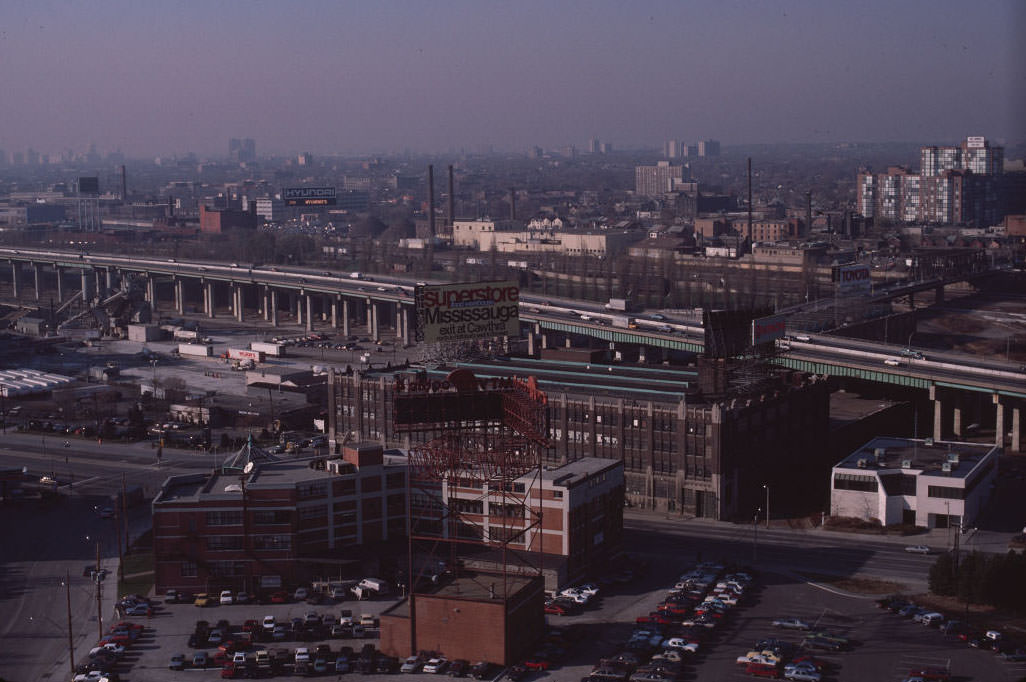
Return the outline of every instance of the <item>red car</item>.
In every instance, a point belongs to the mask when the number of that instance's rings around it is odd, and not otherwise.
[[[522,665],[528,670],[535,671],[547,671],[551,665],[550,661],[545,657],[536,655],[524,661]]]
[[[235,678],[241,675],[242,670],[236,668],[235,663],[227,663],[222,667],[220,676],[223,678],[229,678],[227,679]]]
[[[911,669],[910,676],[914,677],[918,676],[925,680],[929,681],[946,682],[951,679],[950,672],[947,668],[930,667],[925,668]]]
[[[753,662],[747,664],[745,670],[747,674],[760,677],[777,678],[779,677],[779,670],[776,665],[765,663],[757,663]]]
[[[570,611],[562,605],[557,603],[554,603],[545,605],[544,609],[544,613],[549,614],[556,615],[560,616],[569,615]]]
[[[282,591],[278,591],[273,593],[270,599],[271,603],[276,603],[281,604],[289,602],[289,596],[287,592]]]
[[[258,621],[254,619],[249,619],[244,622],[242,628],[243,632],[252,632],[257,631],[261,627]]]
[[[225,665],[231,663],[231,656],[223,650],[218,650],[213,654],[212,660],[215,665]]]
[[[648,616],[640,616],[636,618],[636,624],[655,623],[662,625],[672,625],[673,620],[659,611],[650,613]]]

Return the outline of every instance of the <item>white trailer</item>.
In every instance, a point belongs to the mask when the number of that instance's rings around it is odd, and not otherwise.
[[[227,355],[228,359],[237,360],[248,360],[257,363],[261,363],[265,361],[265,356],[262,351],[256,350],[232,348],[227,348]]]
[[[205,357],[213,357],[213,350],[212,346],[204,344],[199,344],[181,343],[178,347],[178,351],[180,355],[185,355]]]
[[[252,342],[249,347],[254,351],[263,352],[266,356],[277,357],[284,357],[286,354],[286,347],[281,344],[265,342]]]

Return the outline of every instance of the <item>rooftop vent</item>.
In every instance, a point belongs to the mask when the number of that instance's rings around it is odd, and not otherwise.
[[[953,465],[957,466],[959,463],[959,457],[958,453],[953,452],[949,452],[947,455],[947,462]]]
[[[860,468],[866,468],[868,464],[868,459],[864,458],[859,458],[857,461],[857,467]]]
[[[931,438],[926,438],[924,442],[925,446],[933,446],[934,444],[934,440],[931,436]]]
[[[884,458],[886,454],[886,448],[878,447],[874,449],[874,455],[877,460]]]
[[[942,472],[950,473],[952,470],[952,466],[951,462],[943,462],[941,468]]]
[[[912,461],[908,459],[905,459],[901,461],[901,468],[904,469],[911,469],[912,467]]]

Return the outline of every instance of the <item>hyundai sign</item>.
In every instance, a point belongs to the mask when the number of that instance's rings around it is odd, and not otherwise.
[[[299,188],[283,188],[282,193],[283,204],[288,207],[325,206],[332,207],[336,205],[336,189],[333,187],[303,187]]]
[[[853,264],[838,267],[835,272],[835,278],[837,289],[839,294],[847,294],[870,293],[872,284],[871,281],[871,273],[870,266],[866,264]]]
[[[759,318],[752,321],[752,345],[755,346],[772,343],[773,341],[784,337],[786,329],[786,317],[782,315],[775,315],[775,316]]]
[[[415,298],[417,318],[417,340],[429,343],[456,342],[505,336],[516,337],[520,336],[519,315],[519,286],[513,281],[466,283],[443,285],[424,285],[415,287]]]

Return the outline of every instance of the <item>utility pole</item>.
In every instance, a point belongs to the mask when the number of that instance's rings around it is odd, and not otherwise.
[[[129,530],[127,510],[126,474],[123,471],[121,501],[122,513],[122,521],[124,529],[124,540],[125,552],[129,554]],[[119,571],[121,570],[119,565]]]
[[[66,592],[67,616],[68,646],[70,666],[73,675],[75,671],[74,648],[73,643],[72,620],[70,586],[70,573],[66,571],[66,578],[65,582]]]
[[[99,639],[103,639],[102,601],[102,583],[100,571],[100,541],[96,542],[96,562],[95,567],[96,571],[94,580],[96,585],[96,595],[97,613],[98,635]]]
[[[770,526],[770,509],[769,502],[770,490],[768,484],[764,484],[763,487],[766,492],[766,529],[768,530]]]
[[[115,525],[116,529],[117,545],[119,560],[117,575],[119,580],[123,578],[123,565],[124,555],[122,551],[121,532],[121,511],[115,506]]]

